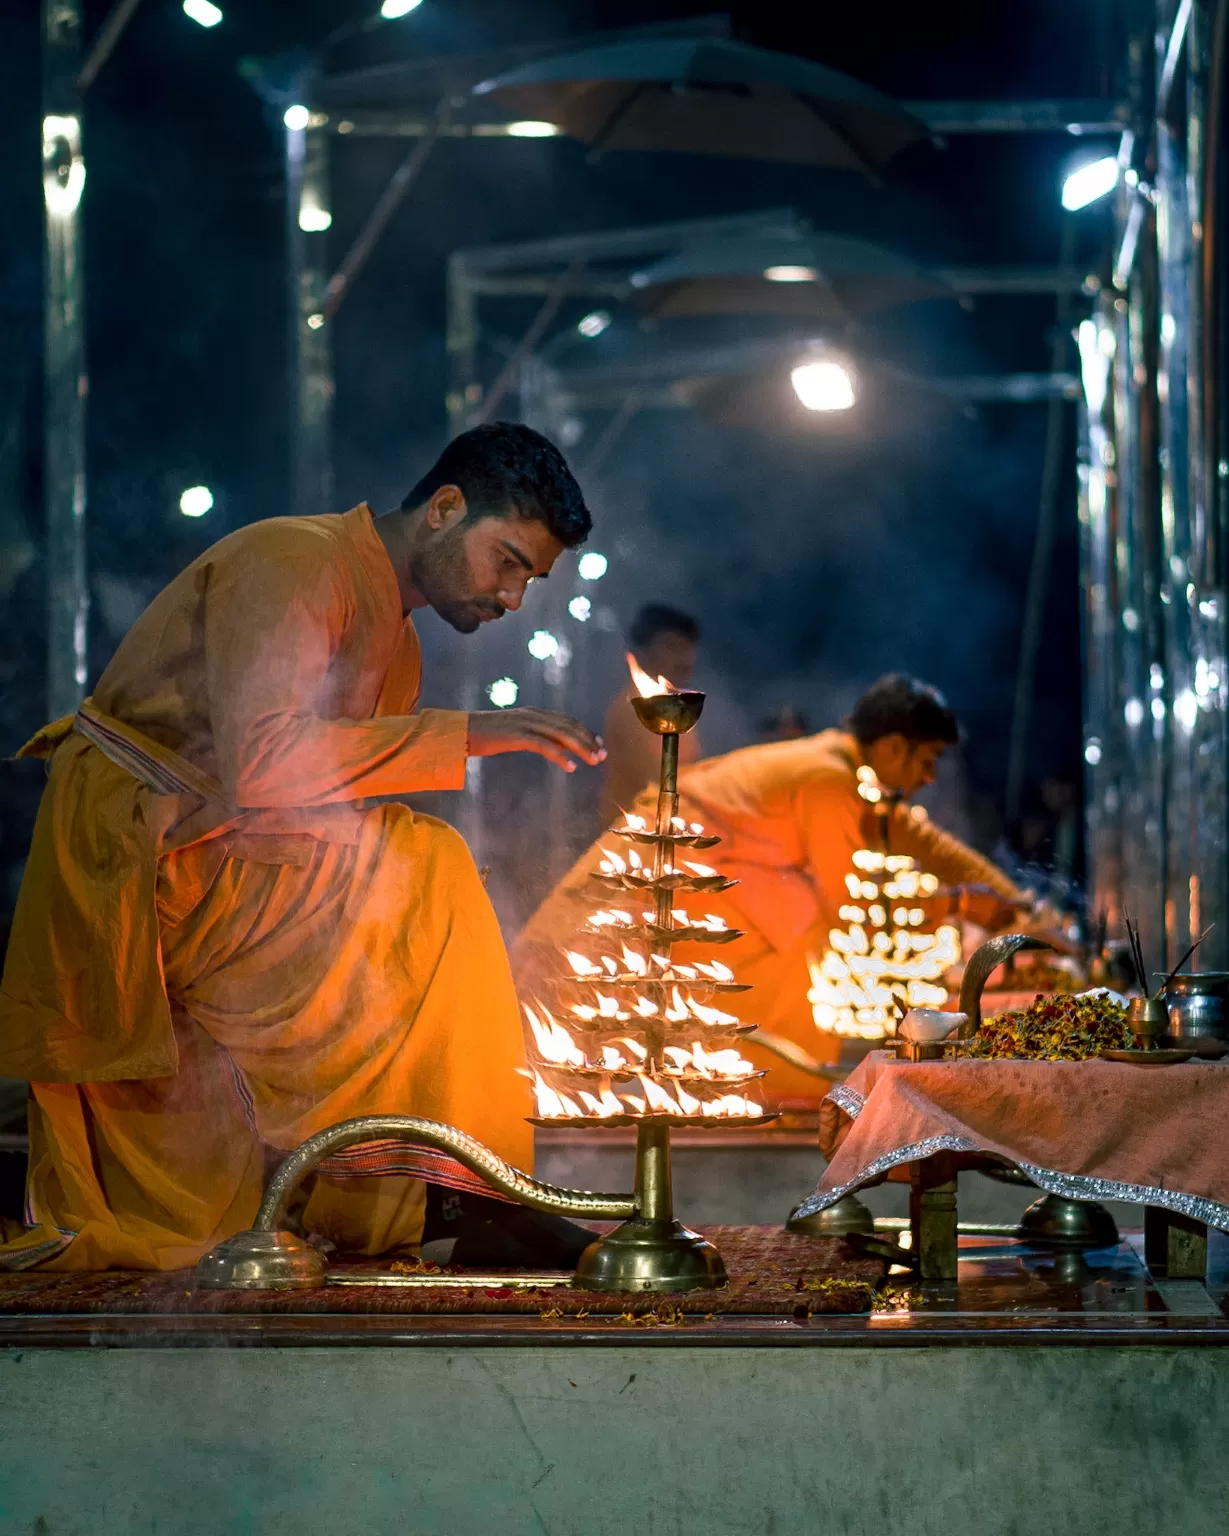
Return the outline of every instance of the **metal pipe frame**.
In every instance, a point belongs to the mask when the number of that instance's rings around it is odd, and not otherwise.
[[[1140,923],[1149,957],[1167,965],[1208,924],[1216,924],[1200,955],[1202,967],[1223,966],[1229,958],[1229,780],[1226,529],[1217,426],[1225,410],[1225,367],[1209,328],[1223,323],[1226,278],[1208,264],[1206,244],[1224,224],[1224,178],[1209,174],[1209,90],[1223,85],[1224,0],[1160,0],[1141,7],[1131,58],[1133,119],[1147,146],[1148,200],[1124,188],[1115,206],[1116,293],[1104,296],[1096,322],[1113,344],[1109,399],[1103,410],[1086,412],[1081,516],[1084,559],[1088,843],[1092,902],[1113,921],[1128,910]]]
[[[87,678],[88,594],[85,521],[87,492],[85,442],[87,388],[82,241],[82,202],[86,172],[82,141],[82,95],[78,84],[82,42],[81,0],[42,0],[42,169],[44,200],[44,488],[47,603],[46,711],[51,720],[73,712],[85,693]]]

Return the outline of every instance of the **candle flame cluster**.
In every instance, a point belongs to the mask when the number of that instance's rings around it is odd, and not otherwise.
[[[670,950],[678,940],[717,945],[739,936],[717,914],[691,915],[673,900],[724,881],[715,868],[676,856],[676,847],[712,846],[702,825],[674,816],[660,835],[644,816],[628,813],[611,834],[650,851],[603,849],[595,878],[608,889],[624,889],[623,880],[655,901],[655,908],[639,910],[600,904],[587,914],[583,926],[561,951],[565,965],[554,980],[554,1002],[535,1001],[524,1008],[537,1119],[557,1123],[630,1122],[657,1117],[696,1123],[764,1118],[765,1110],[744,1090],[760,1074],[735,1043],[748,1027],[714,1000],[722,993],[741,990],[730,967],[717,960],[676,961]],[[651,679],[647,698],[667,690]]]
[[[939,980],[961,957],[959,930],[948,924],[927,932],[925,908],[918,902],[936,894],[939,884],[935,876],[917,871],[912,857],[859,849],[853,856],[854,869],[845,877],[848,900],[837,912],[845,927],[829,930],[829,947],[821,960],[809,960],[811,987],[808,996],[817,1029],[843,1036],[879,1041],[894,1032],[902,1007],[940,1008],[949,996]]]

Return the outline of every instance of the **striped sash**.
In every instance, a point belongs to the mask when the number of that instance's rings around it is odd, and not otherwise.
[[[139,730],[98,710],[89,698],[78,707],[71,727],[112,761],[157,794],[189,794],[226,804],[226,796],[220,783],[210,775],[196,768],[176,752],[156,742]]]

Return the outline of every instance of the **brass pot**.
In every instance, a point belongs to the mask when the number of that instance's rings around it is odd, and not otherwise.
[[[1229,1042],[1229,973],[1225,972],[1181,973],[1167,983],[1165,995],[1169,1038],[1184,1044],[1194,1043],[1197,1050],[1221,1054]]]

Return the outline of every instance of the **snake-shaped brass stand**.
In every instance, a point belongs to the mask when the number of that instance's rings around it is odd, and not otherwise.
[[[997,967],[1020,951],[1051,949],[1051,945],[1044,940],[1028,935],[1016,933],[1001,935],[985,942],[975,951],[966,966],[959,996],[959,1012],[966,1015],[967,1021],[959,1030],[958,1039],[969,1039],[981,1029],[981,998],[986,982]]]
[[[330,1154],[357,1144],[391,1140],[431,1147],[444,1151],[490,1186],[521,1204],[540,1210],[591,1219],[629,1219],[639,1214],[637,1195],[600,1193],[564,1188],[539,1181],[509,1164],[469,1134],[439,1122],[412,1116],[374,1115],[341,1122],[308,1139],[279,1165],[265,1192],[253,1227],[222,1242],[197,1263],[196,1285],[216,1289],[306,1289],[323,1285],[327,1268],[325,1256],[315,1247],[280,1227],[290,1198],[306,1176]]]

